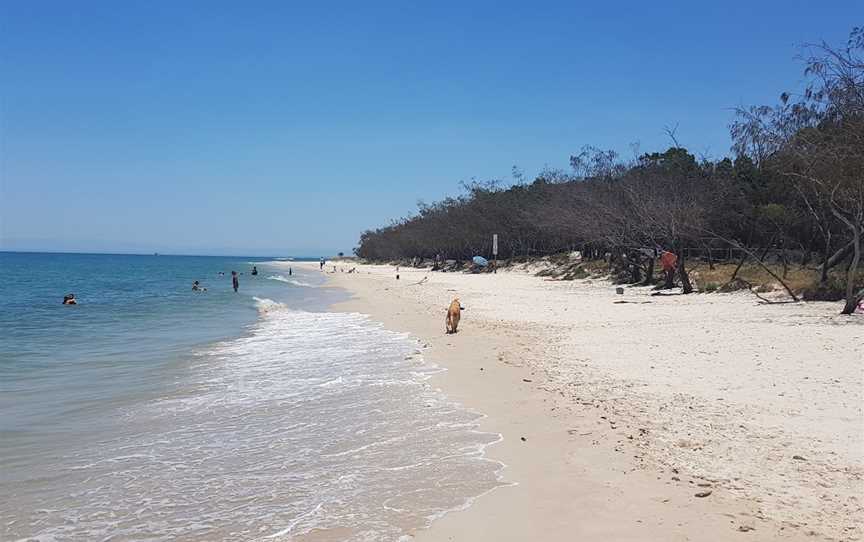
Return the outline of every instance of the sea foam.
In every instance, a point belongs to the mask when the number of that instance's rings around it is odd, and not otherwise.
[[[298,280],[280,275],[273,275],[266,277],[270,280],[274,280],[290,284],[301,287],[315,287],[314,285],[309,283]]]
[[[208,346],[172,373],[172,383],[161,396],[110,413],[118,420],[115,436],[90,449],[72,449],[47,469],[57,490],[39,495],[38,503],[22,495],[7,505],[9,517],[30,518],[2,528],[10,538],[64,539],[135,538],[156,540],[255,539],[296,539],[314,531],[317,540],[397,540],[449,510],[461,508],[477,496],[498,486],[501,464],[484,458],[484,448],[501,437],[476,430],[480,415],[459,407],[428,383],[428,376],[439,370],[418,354],[419,344],[407,335],[391,332],[361,314],[304,312],[266,298],[255,298],[260,317],[244,336]]]

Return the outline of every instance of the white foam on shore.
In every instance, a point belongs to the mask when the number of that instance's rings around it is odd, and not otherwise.
[[[54,511],[30,518],[29,525],[16,528],[20,536],[48,539],[146,538],[151,540],[278,539],[299,536],[314,530],[339,530],[344,540],[395,540],[452,510],[464,508],[477,496],[500,486],[501,463],[484,458],[485,447],[500,441],[500,435],[477,431],[480,415],[459,407],[427,382],[428,376],[441,370],[425,361],[411,336],[388,331],[362,314],[300,312],[267,298],[255,298],[261,317],[246,336],[207,347],[177,376],[169,394],[121,412],[123,422],[116,437],[93,449],[73,451],[54,466],[60,477],[51,495],[40,495],[38,507]],[[24,499],[16,505],[23,510],[38,508]],[[63,487],[76,489],[71,496]]]
[[[316,287],[312,284],[283,276],[281,275],[273,275],[266,277],[270,280],[273,280],[291,284],[296,286],[303,287]]]

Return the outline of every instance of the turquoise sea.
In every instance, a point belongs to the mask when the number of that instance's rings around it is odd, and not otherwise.
[[[426,380],[439,369],[426,362],[415,338],[389,331],[363,315],[329,311],[330,305],[347,297],[343,291],[324,287],[325,276],[314,267],[297,267],[295,261],[258,258],[17,253],[0,253],[3,307],[0,318],[0,540],[397,540],[500,484],[500,464],[484,459],[483,449],[500,437],[475,430],[480,415],[457,406]],[[80,304],[66,307],[60,303],[66,293],[74,293]],[[239,292],[231,290],[231,270],[241,272]],[[193,292],[192,281],[199,280],[207,291]]]

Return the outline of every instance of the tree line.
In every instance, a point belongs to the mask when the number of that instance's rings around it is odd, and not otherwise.
[[[776,105],[739,108],[730,126],[733,156],[715,160],[697,157],[677,142],[674,129],[666,129],[673,145],[663,152],[644,153],[626,161],[615,152],[587,146],[570,158],[570,171],[545,170],[529,183],[514,169],[515,183],[475,182],[464,184],[464,194],[429,204],[420,204],[416,214],[363,233],[355,252],[360,257],[372,260],[439,257],[460,260],[491,253],[491,234],[499,235],[499,257],[505,259],[580,250],[587,256],[607,254],[628,258],[647,271],[653,270],[654,259],[661,249],[678,253],[678,271],[685,293],[690,292],[683,247],[733,248],[759,264],[761,251],[770,248],[799,253],[803,264],[818,268],[823,287],[832,268],[845,270],[845,313],[851,313],[864,296],[858,277],[864,233],[864,28],[855,27],[845,45],[838,47],[823,43],[808,46],[803,67],[808,84],[800,95],[781,94]]]

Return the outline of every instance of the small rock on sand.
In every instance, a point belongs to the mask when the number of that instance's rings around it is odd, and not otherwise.
[[[707,490],[705,491],[699,492],[695,494],[695,497],[702,498],[706,497],[712,494],[712,492],[711,490]]]

